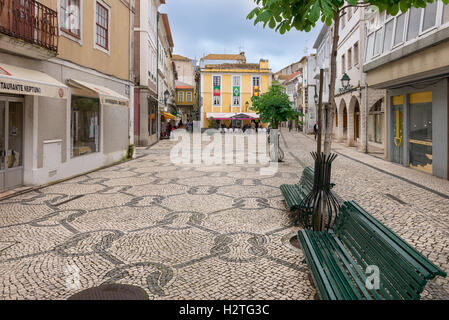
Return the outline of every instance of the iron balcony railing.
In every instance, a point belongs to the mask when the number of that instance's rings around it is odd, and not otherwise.
[[[44,48],[56,53],[58,50],[58,19],[57,12],[49,8],[35,0],[0,0],[0,32],[7,35]]]

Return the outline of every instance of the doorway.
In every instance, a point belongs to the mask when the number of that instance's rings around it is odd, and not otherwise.
[[[391,160],[396,163],[403,164],[403,149],[404,143],[403,138],[404,140],[403,133],[403,96],[397,96],[392,98],[391,117],[392,120],[391,124],[392,140],[392,155]]]
[[[23,121],[23,99],[11,98],[4,98],[0,97],[0,192],[1,192],[21,186],[23,183],[23,131],[24,126]]]
[[[433,146],[432,115],[432,91],[415,93],[409,95],[409,126],[410,130],[409,135],[409,145],[410,167],[433,174]]]
[[[354,140],[357,141],[360,137],[360,124],[361,126],[360,117],[360,110],[358,101],[357,101],[355,106],[354,113]]]

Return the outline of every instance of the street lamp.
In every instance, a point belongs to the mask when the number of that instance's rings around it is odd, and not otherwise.
[[[169,98],[170,92],[167,90],[165,90],[164,95],[164,103],[166,106],[167,102],[168,98]]]
[[[349,83],[351,79],[350,78],[347,74],[346,72],[342,77],[341,80],[342,86],[345,90],[346,89],[349,87]]]

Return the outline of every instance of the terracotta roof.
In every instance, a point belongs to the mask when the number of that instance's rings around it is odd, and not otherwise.
[[[172,56],[172,60],[185,61],[190,61],[188,62],[192,61],[192,60],[186,57],[180,55],[174,54]]]
[[[205,68],[208,69],[250,69],[259,70],[260,66],[259,64],[249,63],[227,63],[223,64],[211,65],[206,65]]]
[[[179,81],[176,81],[175,84],[176,85],[176,89],[193,89],[193,86],[189,84]]]
[[[244,55],[238,54],[210,54],[202,58],[205,60],[235,60],[246,61],[246,57]]]
[[[287,76],[286,81],[289,81],[293,79],[299,75],[300,73],[301,75],[301,71],[298,71],[292,74]]]

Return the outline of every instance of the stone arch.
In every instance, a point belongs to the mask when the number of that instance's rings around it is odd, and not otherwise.
[[[383,97],[379,99],[370,107],[368,117],[368,141],[375,143],[382,144],[384,140],[383,134],[384,130],[384,120],[385,112],[384,108],[385,108],[384,98]]]
[[[361,111],[360,104],[356,96],[352,96],[349,104],[348,115],[348,123],[347,138],[347,142],[348,146],[353,146],[356,140],[361,137]]]
[[[341,99],[339,104],[338,107],[338,113],[337,111],[338,119],[338,124],[337,136],[338,142],[342,142],[346,137],[347,123],[348,123],[347,118],[347,107],[345,99]]]

